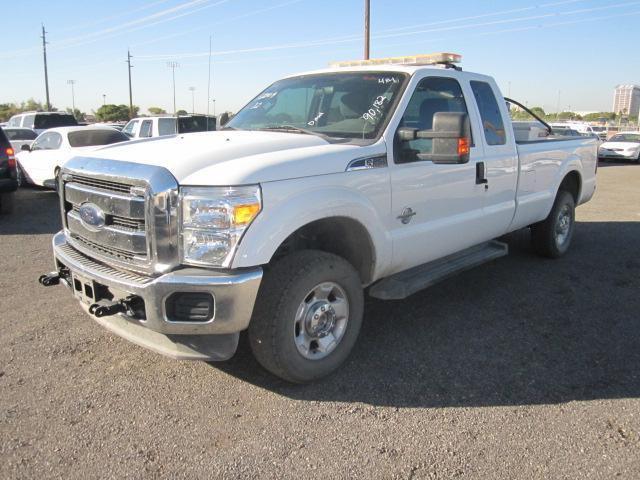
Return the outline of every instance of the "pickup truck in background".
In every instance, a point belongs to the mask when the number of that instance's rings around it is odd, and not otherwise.
[[[170,115],[164,115],[160,116],[135,118],[129,121],[122,129],[123,133],[134,139],[154,137],[188,133],[212,131],[216,130],[216,118],[212,116],[200,115],[182,115],[178,116]]]
[[[507,254],[507,246],[493,239],[529,226],[536,252],[557,259],[568,251],[574,233],[575,207],[591,199],[596,187],[597,152],[595,139],[563,137],[545,136],[512,127],[506,103],[491,76],[461,71],[457,54],[439,54],[334,64],[331,68],[278,80],[250,101],[221,131],[142,140],[100,149],[66,163],[58,177],[63,230],[53,237],[55,270],[39,279],[44,286],[63,282],[98,323],[129,340],[176,359],[226,360],[236,352],[240,332],[246,329],[255,358],[270,372],[292,382],[309,382],[329,374],[347,358],[361,329],[365,292],[380,299],[401,299],[458,272]]]

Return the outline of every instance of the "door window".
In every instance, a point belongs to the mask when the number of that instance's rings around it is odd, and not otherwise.
[[[471,87],[478,106],[483,126],[484,133],[487,144],[493,146],[506,144],[506,134],[503,119],[496,98],[490,85],[486,82],[474,81],[470,81]]]
[[[33,129],[34,127],[35,118],[35,114],[31,114],[29,115],[25,115],[23,118],[22,127],[30,128]]]
[[[176,118],[158,118],[158,131],[160,136],[171,135],[176,135]]]
[[[32,149],[33,151],[38,150],[54,150],[58,149],[61,145],[62,139],[61,135],[55,132],[46,132],[41,135],[37,138],[33,144]]]
[[[453,112],[468,113],[467,107],[461,87],[457,80],[451,78],[437,77],[429,77],[422,80],[417,86],[412,96],[401,120],[400,127],[408,127],[420,130],[432,130],[434,114],[440,112]],[[400,143],[399,153],[396,157],[396,163],[405,163],[419,161],[418,154],[432,152],[432,139],[418,139]]]
[[[132,137],[136,136],[135,135],[135,130],[137,123],[138,125],[138,120],[132,120],[127,123],[127,124],[123,129],[122,131],[126,134]]]
[[[143,138],[151,137],[152,135],[152,121],[150,120],[146,120],[142,122],[140,129],[139,137],[145,137]]]

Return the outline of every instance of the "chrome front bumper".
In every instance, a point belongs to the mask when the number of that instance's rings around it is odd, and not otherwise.
[[[62,231],[53,237],[53,248],[57,270],[67,268],[72,275],[93,282],[93,291],[108,291],[117,302],[133,295],[144,300],[145,319],[137,319],[122,314],[100,318],[92,317],[102,325],[117,334],[135,343],[163,354],[177,359],[223,360],[232,356],[237,346],[239,332],[248,327],[262,277],[262,269],[258,268],[231,273],[207,271],[203,269],[187,268],[174,271],[158,277],[147,277],[136,273],[117,270],[86,256],[69,245]],[[212,294],[214,301],[214,317],[206,322],[177,322],[168,320],[165,304],[168,297],[180,292],[206,292]],[[87,313],[92,300],[84,299],[82,293],[78,294],[70,282],[62,278],[63,283],[71,289]]]

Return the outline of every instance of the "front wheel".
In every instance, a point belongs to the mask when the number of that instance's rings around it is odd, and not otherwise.
[[[538,254],[551,258],[558,258],[564,255],[569,249],[573,235],[575,220],[575,202],[571,193],[563,190],[559,191],[551,211],[547,218],[543,221],[531,226],[532,234],[532,242],[534,248]]]
[[[339,256],[319,251],[306,250],[295,252],[279,261],[266,271],[260,291],[253,318],[249,327],[249,340],[254,355],[261,365],[274,374],[292,383],[305,383],[324,377],[336,369],[346,360],[356,341],[362,322],[364,300],[362,287],[358,273],[348,262]]]

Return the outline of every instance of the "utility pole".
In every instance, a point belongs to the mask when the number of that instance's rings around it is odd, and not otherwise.
[[[367,60],[370,58],[370,0],[365,0],[365,26],[364,24],[365,29],[364,36],[365,34],[364,45],[364,59]]]
[[[42,26],[42,35],[41,35],[43,47],[44,69],[45,80],[46,98],[46,111],[50,111],[51,109],[49,93],[48,76],[47,62],[46,47],[47,43],[46,38],[46,33],[45,28],[43,23]]]
[[[129,102],[130,118],[133,118],[134,116],[132,97],[132,92],[131,71],[132,66],[131,63],[131,59],[132,57],[129,50],[128,49],[127,54],[128,73],[129,91]]]
[[[189,91],[191,91],[192,97],[192,114],[195,114],[195,96],[194,91],[195,93],[195,87],[191,86],[190,88],[189,86]]]
[[[178,63],[174,61],[169,61],[171,62],[167,62],[167,67],[172,69],[173,89],[173,108],[174,114],[175,116],[177,111],[176,107],[175,78],[175,68],[179,67]]]
[[[208,74],[207,97],[207,107],[206,114],[209,118],[209,105],[211,97],[211,74],[212,52],[212,34],[209,37],[209,47],[208,70]],[[208,132],[209,121],[207,118],[207,130]],[[214,114],[215,117],[215,111]]]
[[[71,85],[72,99],[72,114],[75,115],[75,99],[74,86],[76,82],[76,80],[67,80],[67,84],[70,85]]]

